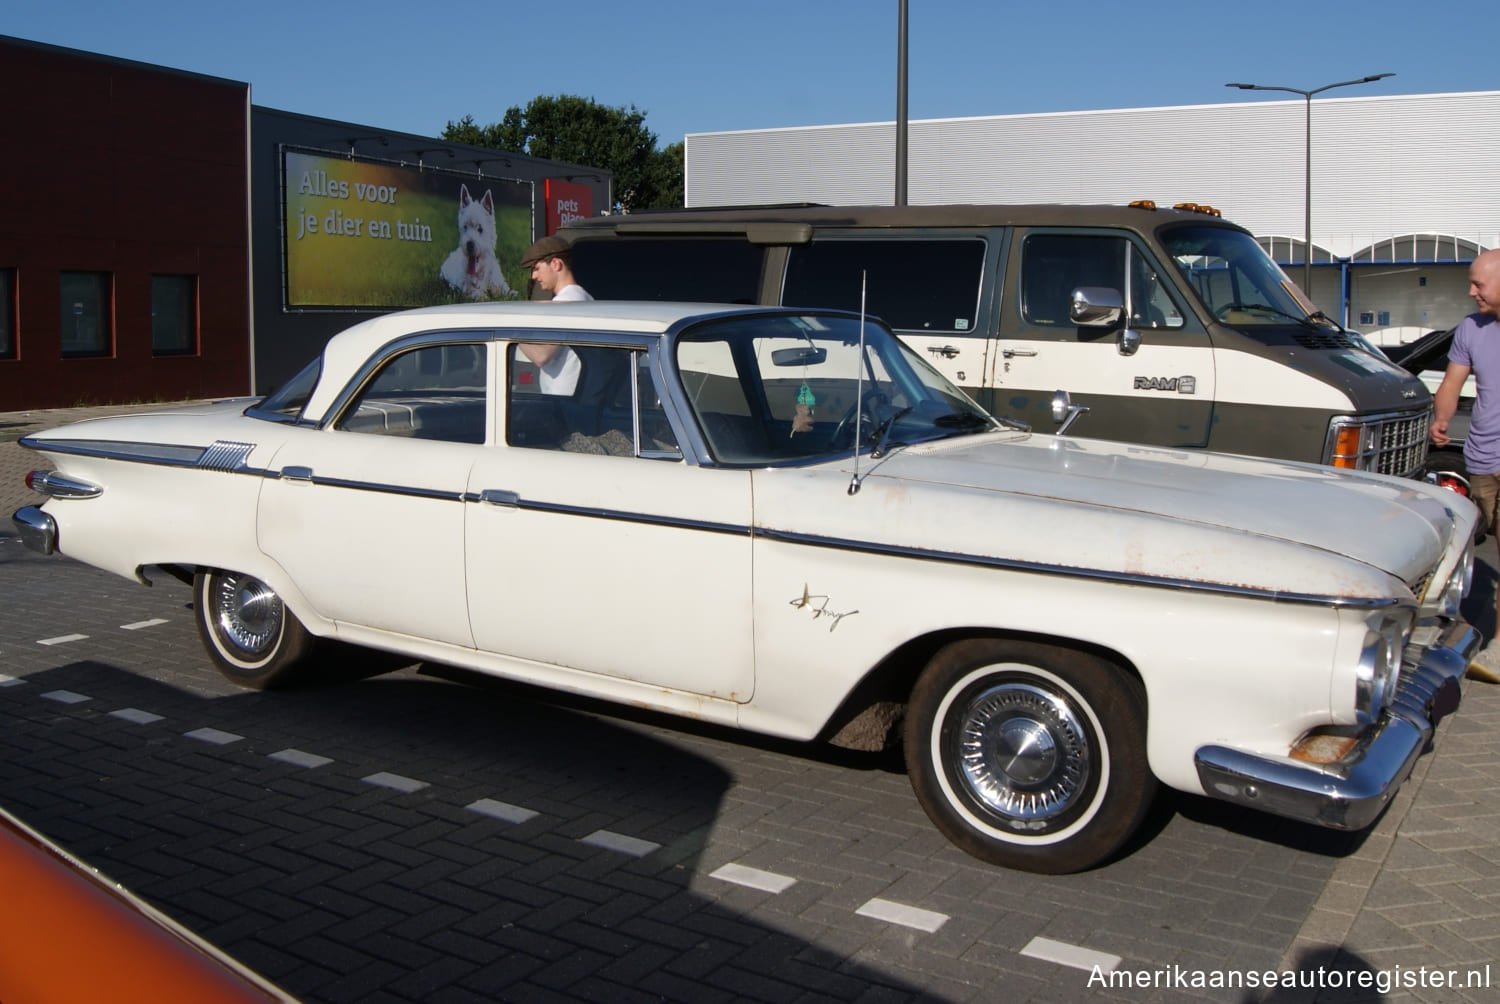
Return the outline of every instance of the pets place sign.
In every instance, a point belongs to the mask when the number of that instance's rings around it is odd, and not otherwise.
[[[283,148],[283,191],[284,305],[289,309],[347,308],[392,309],[441,303],[524,297],[527,273],[518,262],[532,238],[533,183],[495,178]]]

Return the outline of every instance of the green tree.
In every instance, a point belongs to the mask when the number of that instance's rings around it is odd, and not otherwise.
[[[683,206],[683,143],[657,150],[657,137],[645,125],[646,113],[632,105],[620,107],[601,106],[591,98],[561,95],[536,97],[524,107],[510,106],[499,122],[480,127],[470,115],[447,123],[441,137],[445,140],[604,169],[612,172],[616,209],[623,211]]]

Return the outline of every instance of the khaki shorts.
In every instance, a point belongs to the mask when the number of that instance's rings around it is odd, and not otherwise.
[[[1468,475],[1471,491],[1471,499],[1480,509],[1479,530],[1488,533],[1494,533],[1497,498],[1500,494],[1500,474]]]

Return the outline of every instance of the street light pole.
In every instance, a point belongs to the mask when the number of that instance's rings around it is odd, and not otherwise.
[[[899,0],[898,13],[897,110],[896,135],[896,162],[894,206],[906,206],[908,191],[908,114],[907,105],[908,5],[907,0]]]
[[[1224,86],[1247,90],[1278,91],[1297,94],[1304,97],[1305,107],[1305,179],[1304,202],[1304,276],[1303,291],[1310,300],[1312,295],[1311,202],[1311,99],[1315,95],[1331,89],[1371,82],[1393,76],[1395,73],[1380,73],[1353,80],[1329,84],[1309,90],[1283,86],[1274,86],[1245,83],[1229,83]]]

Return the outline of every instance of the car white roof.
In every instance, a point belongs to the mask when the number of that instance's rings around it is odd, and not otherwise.
[[[469,329],[501,332],[513,328],[531,333],[548,330],[618,332],[661,334],[683,319],[780,308],[761,308],[727,304],[613,300],[609,301],[520,301],[443,305],[395,312],[366,320],[334,336],[324,348],[322,374],[304,413],[310,417],[321,416],[365,361],[393,340],[427,331],[461,331]]]

